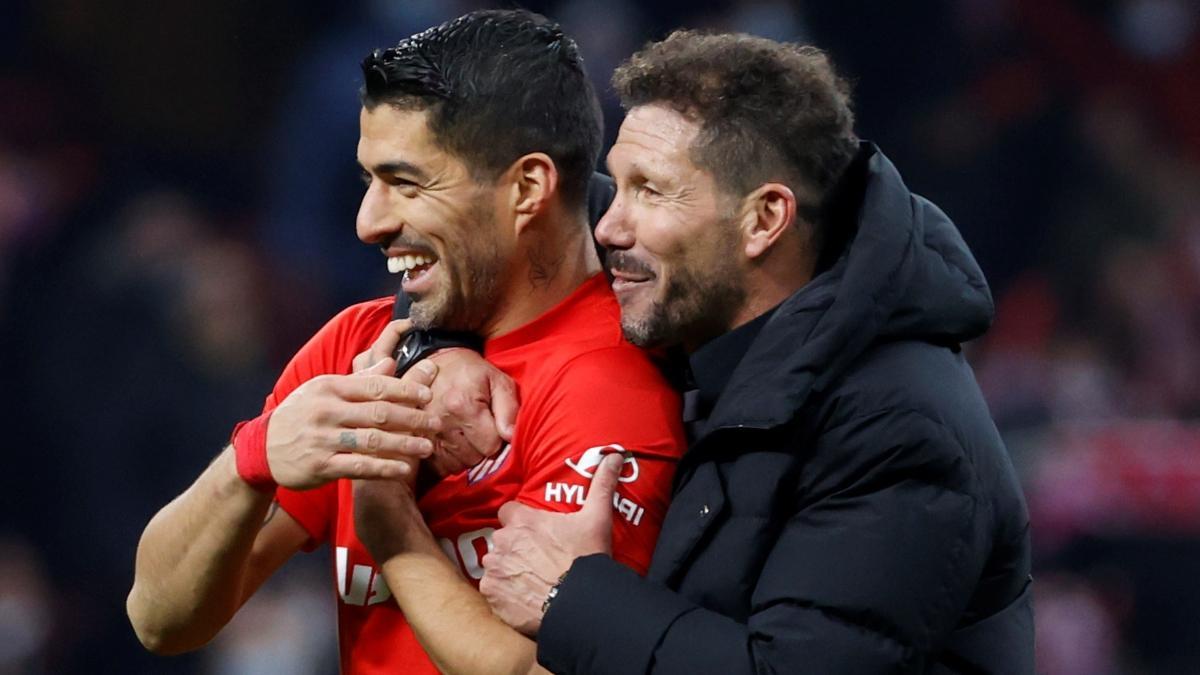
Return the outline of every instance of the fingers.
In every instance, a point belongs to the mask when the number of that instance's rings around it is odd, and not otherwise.
[[[434,443],[426,438],[400,433],[393,433],[374,428],[360,428],[339,430],[336,445],[336,452],[365,454],[394,459],[409,458],[423,458],[429,456],[434,450]]]
[[[411,330],[412,326],[410,318],[392,320],[384,329],[381,334],[372,345],[371,352],[382,354],[383,357],[389,357],[393,355],[401,338]]]
[[[493,531],[492,536],[492,545],[488,553],[483,556],[480,561],[482,567],[494,571],[501,566],[502,561],[509,560],[508,556],[522,540],[522,528],[515,526],[506,527],[502,527]]]
[[[501,527],[507,527],[513,524],[519,520],[524,512],[531,510],[531,508],[516,501],[509,501],[501,506],[497,513],[497,516]]]
[[[353,361],[353,369],[356,373],[375,366],[382,360],[392,357],[400,340],[411,328],[411,321],[407,319],[399,319],[389,323],[368,350],[357,355]]]
[[[409,383],[429,388],[432,385],[438,371],[438,366],[430,359],[426,359],[419,362],[407,371],[400,379],[401,382]],[[393,365],[389,372],[394,372],[394,361],[389,358],[388,361],[392,361]]]
[[[442,430],[443,424],[438,416],[415,407],[386,401],[371,401],[367,402],[337,402],[330,405],[322,416],[326,423],[349,429],[376,429],[384,431],[408,433],[429,437],[433,437]]]
[[[611,519],[613,497],[625,459],[622,453],[613,452],[606,455],[596,469],[580,512],[593,517]]]
[[[450,449],[456,456],[468,466],[473,466],[488,457],[494,456],[504,445],[504,441],[497,434],[489,414],[480,424],[466,425],[455,433],[445,434],[445,440],[449,441]]]
[[[328,392],[345,401],[371,401],[384,400],[416,407],[423,406],[432,399],[432,392],[424,378],[431,378],[437,367],[430,363],[428,368],[422,368],[426,362],[422,362],[411,370],[423,370],[412,378],[397,379],[389,374],[381,374],[377,369],[386,368],[391,359],[386,359],[364,372],[351,376],[326,376],[322,378],[322,387]]]
[[[505,441],[512,441],[519,404],[516,386],[512,379],[505,374],[497,370],[490,375],[489,380],[491,407],[491,413],[494,418],[496,430]]]
[[[414,467],[409,461],[384,458],[352,453],[340,453],[330,456],[325,464],[323,472],[327,480],[339,478],[364,479],[382,479],[397,480],[405,478],[414,472]]]
[[[356,369],[355,375],[390,375],[394,370],[394,368],[389,368],[390,357],[376,360],[371,364],[360,371]]]
[[[442,469],[448,472],[440,475],[448,475],[474,466],[484,459],[482,455],[470,447],[469,443],[460,432],[451,431],[450,433],[444,433],[439,436],[435,451],[441,461],[440,464]]]
[[[434,451],[429,457],[424,460],[424,464],[431,473],[439,479],[461,472],[469,467],[454,456],[444,451],[440,442],[437,442]]]
[[[451,390],[444,395],[439,402],[444,410],[443,418],[446,430],[443,439],[455,455],[468,466],[473,466],[487,457],[494,455],[503,445],[503,440],[498,434],[491,413],[486,402],[477,398],[469,397],[459,390]]]

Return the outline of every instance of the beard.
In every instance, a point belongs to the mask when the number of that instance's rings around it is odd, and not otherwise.
[[[627,340],[640,347],[653,347],[673,345],[687,341],[704,341],[727,330],[735,311],[745,299],[745,290],[737,283],[721,279],[721,274],[709,276],[696,274],[691,270],[679,269],[672,276],[664,289],[662,298],[654,300],[646,311],[636,316],[626,312],[622,314],[622,330]]]
[[[494,231],[494,215],[486,197],[480,196],[471,204],[466,217],[453,240],[447,240],[447,257],[439,258],[443,278],[435,290],[420,297],[414,297],[410,310],[410,319],[416,329],[442,328],[447,330],[476,332],[482,326],[499,304],[501,281],[507,266],[498,246],[485,234]]]
[[[624,335],[628,341],[640,347],[655,347],[672,345],[684,342],[703,342],[726,331],[746,297],[741,274],[734,257],[730,255],[736,250],[737,232],[732,223],[720,223],[722,233],[715,245],[694,260],[681,261],[666,280],[659,294],[644,311],[636,314],[622,307],[621,322]]]

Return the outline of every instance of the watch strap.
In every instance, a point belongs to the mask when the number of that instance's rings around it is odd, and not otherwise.
[[[434,328],[426,330],[415,329],[402,337],[394,355],[397,362],[395,376],[400,377],[419,362],[439,350],[453,348],[466,348],[479,353],[483,352],[483,339],[476,334],[464,331],[452,331]]]
[[[569,570],[563,572],[555,583],[549,590],[541,608],[541,612],[544,617],[554,599],[558,596],[561,584],[563,583],[569,571]]]

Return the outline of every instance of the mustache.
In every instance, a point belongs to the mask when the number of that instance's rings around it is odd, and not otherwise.
[[[608,249],[606,256],[606,262],[610,270],[633,274],[643,274],[649,276],[654,276],[653,269],[645,262],[637,258],[626,250],[616,250]]]
[[[432,247],[426,242],[401,235],[398,235],[388,240],[380,243],[380,248],[385,251],[392,247],[396,248],[411,249],[429,253],[433,253]]]

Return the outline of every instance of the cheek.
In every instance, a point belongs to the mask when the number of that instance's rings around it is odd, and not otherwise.
[[[442,243],[451,262],[448,269],[453,273],[456,282],[465,294],[471,295],[477,289],[473,288],[474,284],[491,282],[497,273],[498,260],[503,260],[507,250],[504,242],[486,228],[476,225],[467,230],[457,230],[448,236]]]
[[[660,274],[669,273],[670,268],[675,266],[687,258],[690,246],[695,240],[698,233],[689,228],[685,218],[672,214],[663,213],[655,220],[649,222],[639,233],[638,242],[643,250],[648,254],[650,263],[657,268]]]

